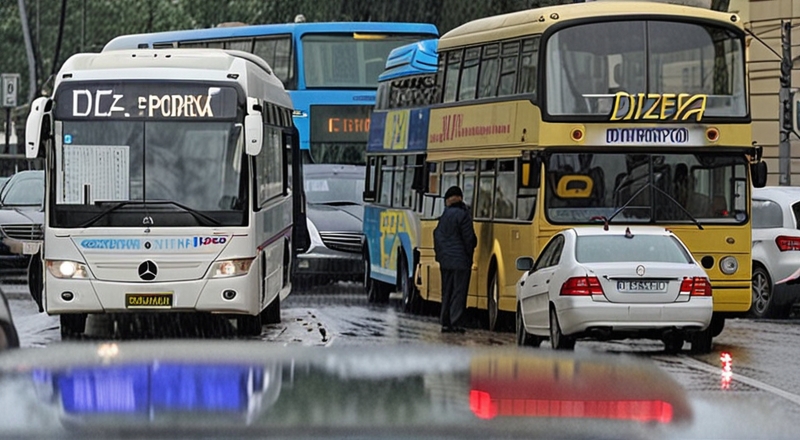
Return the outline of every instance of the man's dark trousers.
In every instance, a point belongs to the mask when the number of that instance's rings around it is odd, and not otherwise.
[[[463,326],[463,319],[466,309],[466,303],[471,273],[471,269],[441,269],[442,285],[442,300],[440,321],[443,327],[459,327]]]

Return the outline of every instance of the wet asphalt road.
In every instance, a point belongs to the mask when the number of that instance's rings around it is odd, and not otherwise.
[[[577,342],[576,351],[611,353],[642,358],[653,362],[678,380],[689,393],[702,401],[717,402],[724,401],[743,406],[742,412],[749,417],[775,417],[780,420],[797,420],[800,415],[800,365],[796,360],[800,353],[800,317],[788,320],[758,321],[746,319],[728,320],[724,331],[715,341],[712,352],[707,355],[689,355],[687,343],[683,352],[676,355],[665,354],[663,345],[659,341],[631,340],[611,342]],[[491,332],[477,328],[478,322],[464,334],[442,334],[436,317],[432,315],[412,315],[401,311],[398,297],[394,294],[389,304],[377,305],[368,303],[359,283],[341,283],[337,285],[316,288],[304,293],[293,292],[282,304],[282,320],[280,324],[264,326],[261,335],[253,338],[272,343],[314,346],[427,343],[472,346],[514,345],[514,335],[510,332]],[[155,318],[124,322],[115,326],[106,319],[90,319],[87,340],[177,338],[238,338],[232,322],[212,316],[201,317],[160,315]],[[39,314],[21,277],[5,277],[0,286],[8,298],[23,347],[43,347],[61,342],[58,318]],[[727,352],[732,358],[732,377],[724,377],[720,357]],[[538,350],[551,350],[546,341]]]

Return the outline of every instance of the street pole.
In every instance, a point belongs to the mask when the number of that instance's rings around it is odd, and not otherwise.
[[[780,66],[780,88],[779,97],[781,105],[780,128],[779,161],[779,168],[780,172],[779,183],[782,186],[791,186],[791,144],[790,139],[793,129],[792,116],[793,114],[791,94],[791,77],[793,64],[791,50],[791,22],[781,20],[781,42],[782,54]]]

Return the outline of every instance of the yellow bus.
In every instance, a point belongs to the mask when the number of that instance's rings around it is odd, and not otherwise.
[[[751,303],[751,269],[750,188],[766,184],[766,165],[761,159],[761,148],[752,144],[745,61],[745,33],[738,15],[678,5],[637,2],[593,2],[541,8],[474,20],[440,37],[438,77],[442,97],[430,110],[427,156],[427,191],[423,204],[421,240],[414,281],[423,299],[440,302],[440,272],[434,257],[432,232],[443,209],[442,193],[452,184],[460,185],[472,210],[478,237],[467,307],[485,310],[489,329],[510,326],[517,307],[515,285],[521,275],[514,267],[518,256],[535,256],[553,233],[568,227],[601,223],[662,225],[678,234],[706,270],[712,283],[715,315],[707,334],[708,339],[721,333],[725,318],[748,311]]]

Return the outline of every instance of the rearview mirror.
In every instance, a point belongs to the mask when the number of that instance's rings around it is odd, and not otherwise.
[[[520,271],[528,271],[532,269],[534,265],[534,259],[530,257],[518,257],[516,260],[516,269]]]
[[[42,135],[42,131],[49,105],[50,99],[46,97],[40,97],[31,102],[30,112],[26,122],[25,141],[25,150],[26,158],[30,159],[34,159],[38,157]]]
[[[765,161],[760,161],[750,165],[751,169],[751,175],[754,188],[761,188],[766,186],[768,173],[767,166]]]
[[[259,154],[261,150],[263,141],[263,127],[262,116],[260,112],[245,115],[245,150],[248,155],[255,156]]]

